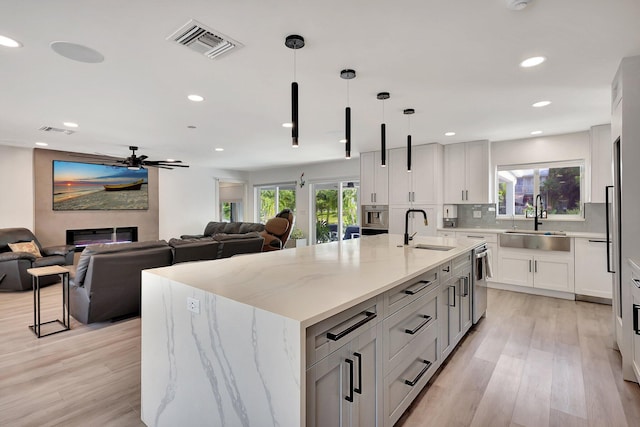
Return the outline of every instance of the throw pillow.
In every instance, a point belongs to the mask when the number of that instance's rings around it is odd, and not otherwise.
[[[24,252],[32,254],[38,258],[42,257],[38,247],[33,240],[29,242],[8,243],[8,245],[13,252]]]

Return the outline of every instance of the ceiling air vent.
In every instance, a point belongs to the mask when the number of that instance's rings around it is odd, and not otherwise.
[[[49,126],[43,126],[39,128],[39,130],[47,132],[52,132],[63,133],[67,135],[70,135],[76,132],[71,130],[65,129],[57,128]]]
[[[208,57],[208,58],[213,59],[225,53],[237,48],[242,47],[240,43],[214,30],[208,28],[196,21],[192,19],[179,29],[167,38],[167,40],[172,40],[197,52]]]

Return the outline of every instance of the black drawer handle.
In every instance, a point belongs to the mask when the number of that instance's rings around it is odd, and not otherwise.
[[[418,293],[427,287],[431,284],[431,281],[421,280],[419,282],[411,287],[404,290],[404,293],[410,295],[414,295]]]
[[[447,266],[446,269],[444,268],[441,270],[445,272],[450,272],[450,266]]]
[[[360,394],[362,394],[362,356],[359,352],[354,352],[354,356],[358,359],[358,387],[354,388],[354,392]]]
[[[353,361],[349,359],[345,359],[346,363],[349,364],[349,378],[350,382],[349,389],[349,395],[345,396],[345,399],[350,402],[353,402],[354,396],[354,376],[353,365]]]
[[[366,317],[360,321],[342,331],[335,334],[331,332],[327,332],[327,338],[336,341],[342,338],[365,324],[370,321],[377,317],[377,313],[366,311],[360,314],[366,315]]]
[[[640,310],[640,305],[634,304],[633,305],[633,329],[636,335],[640,335],[640,331],[638,325],[638,313]]]
[[[405,333],[413,335],[415,334],[432,320],[431,316],[425,315],[421,315],[418,317],[426,319],[424,321],[420,323],[417,327],[412,330],[408,329],[405,329]]]
[[[634,284],[637,288],[640,288],[640,280],[635,278],[633,279],[632,280]]]
[[[609,243],[605,240],[599,240],[589,239],[588,242],[593,243]]]
[[[430,367],[432,363],[430,361],[424,360],[421,362],[425,364],[425,366],[412,381],[406,380],[405,379],[405,384],[410,386],[412,387],[416,385],[421,378],[426,372]]]

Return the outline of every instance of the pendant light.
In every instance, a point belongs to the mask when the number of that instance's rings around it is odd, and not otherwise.
[[[347,106],[345,109],[345,159],[351,159],[351,109],[349,105],[349,80],[350,80],[356,77],[356,71],[352,69],[345,69],[340,72],[340,78],[347,80]]]
[[[406,116],[407,114],[408,124],[407,147],[407,172],[411,172],[411,134],[410,115],[414,114],[415,110],[410,108],[403,111],[403,112]]]
[[[382,101],[382,113],[381,136],[381,167],[386,167],[386,129],[384,104],[384,100],[391,98],[389,92],[381,92],[377,94],[377,99]]]
[[[304,38],[299,35],[288,35],[285,40],[285,46],[293,50],[294,52],[294,67],[293,81],[291,85],[291,96],[292,116],[291,120],[292,136],[292,148],[298,148],[299,121],[298,118],[298,84],[296,80],[296,50],[305,46]]]

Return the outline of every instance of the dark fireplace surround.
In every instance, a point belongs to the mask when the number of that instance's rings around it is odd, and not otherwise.
[[[109,228],[96,228],[86,229],[66,230],[66,244],[72,245],[76,246],[75,252],[81,252],[86,246],[94,244],[106,244],[130,242],[134,242],[138,241],[138,227],[113,227]]]

